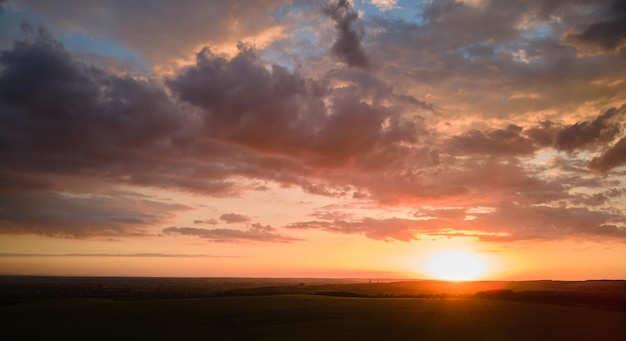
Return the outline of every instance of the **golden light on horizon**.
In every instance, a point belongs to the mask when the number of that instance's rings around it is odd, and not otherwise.
[[[427,273],[437,279],[455,281],[476,280],[486,273],[486,264],[480,257],[473,253],[462,251],[444,251],[433,255],[427,258],[424,263],[424,267]]]

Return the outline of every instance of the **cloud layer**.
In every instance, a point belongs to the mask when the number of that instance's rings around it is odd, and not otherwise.
[[[304,3],[255,2],[254,6],[214,3],[217,13],[229,13],[229,20],[210,23],[217,32],[209,39],[198,32],[182,35],[187,23],[177,21],[172,32],[148,31],[158,19],[190,13],[186,5],[172,12],[152,7],[137,23],[121,16],[114,32],[86,21],[97,7],[108,13],[119,13],[120,3],[80,5],[64,16],[48,5],[24,1],[17,5],[50,14],[53,27],[71,23],[136,47],[141,55],[157,64],[184,56],[187,64],[166,76],[156,72],[134,77],[88,61],[45,29],[22,24],[23,33],[0,56],[0,232],[70,237],[146,235],[150,229],[169,235],[189,235],[213,241],[247,241],[289,242],[298,240],[283,233],[297,229],[318,229],[334,233],[354,233],[378,240],[409,240],[430,237],[466,236],[486,241],[576,238],[625,238],[624,194],[626,77],[622,5],[616,1],[542,1],[507,4],[497,1],[441,1],[421,3],[419,18],[403,19],[359,13],[350,1],[338,0],[319,7]],[[120,193],[107,188],[118,186],[189,192],[210,197],[236,197],[254,189],[253,183],[271,183],[345,201],[346,211],[317,212],[279,228],[273,222],[258,222],[244,211],[192,222],[215,227],[165,227],[176,214],[194,208],[135,193]],[[226,40],[235,47],[235,38],[278,24],[288,33],[259,48],[242,40],[230,56],[215,48]],[[377,209],[396,208],[422,215],[378,217],[368,213],[348,214],[349,208],[364,206]],[[300,55],[290,62],[276,52],[287,46]],[[294,44],[310,34],[317,37],[306,49]],[[320,23],[319,33],[300,29],[293,16],[305,27]],[[244,224],[246,228],[224,228],[218,224]],[[610,11],[610,16],[595,18],[598,11]],[[152,38],[162,33],[162,45]],[[129,14],[139,11],[131,4]],[[138,35],[121,35],[134,30]]]

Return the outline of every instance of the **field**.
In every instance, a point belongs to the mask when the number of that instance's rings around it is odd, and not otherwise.
[[[287,340],[381,340],[385,339],[426,340],[626,340],[626,315],[622,313],[567,306],[470,298],[354,298],[311,295],[279,295],[273,296],[222,297],[188,299],[138,300],[70,299],[52,299],[30,301],[0,307],[0,325],[7,340],[27,339],[100,340],[131,339],[166,340],[252,340],[256,339]]]
[[[137,339],[160,340],[459,340],[626,340],[626,281],[536,281],[502,282],[381,281],[321,279],[196,278],[48,277],[0,276],[0,328],[4,340],[33,340],[48,339],[71,340],[116,340]]]

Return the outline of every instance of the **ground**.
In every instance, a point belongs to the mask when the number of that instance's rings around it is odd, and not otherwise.
[[[133,300],[85,299],[74,298],[30,300],[11,305],[0,306],[0,326],[7,339],[60,339],[123,340],[127,339],[170,340],[178,339],[193,340],[321,340],[391,340],[395,339],[414,340],[626,340],[626,313],[561,305],[474,298],[358,298],[311,295],[275,295],[270,296],[220,297],[185,299]]]

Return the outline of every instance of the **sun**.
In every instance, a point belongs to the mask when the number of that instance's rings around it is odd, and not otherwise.
[[[485,273],[486,267],[484,261],[479,257],[473,253],[461,251],[445,251],[431,256],[425,261],[424,266],[427,272],[434,277],[438,279],[456,281],[475,280]]]

